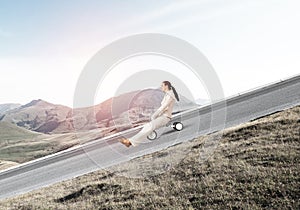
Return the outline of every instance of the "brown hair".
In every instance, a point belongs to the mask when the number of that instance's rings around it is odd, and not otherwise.
[[[173,90],[176,100],[179,101],[179,97],[177,92],[175,88],[173,87],[169,81],[163,81],[164,84],[168,86],[169,90]]]

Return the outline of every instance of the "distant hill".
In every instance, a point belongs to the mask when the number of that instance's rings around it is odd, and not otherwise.
[[[12,141],[13,140],[21,140],[27,138],[31,138],[35,136],[40,135],[40,133],[34,132],[18,126],[14,124],[8,122],[0,121],[0,146],[3,141],[8,140]]]
[[[21,106],[21,104],[13,103],[8,103],[4,104],[0,104],[0,116],[6,112],[10,110],[14,109],[20,106]]]
[[[44,133],[67,133],[77,131],[85,131],[100,128],[105,128],[114,126],[117,131],[126,129],[137,126],[142,123],[148,120],[151,114],[159,107],[164,94],[160,89],[145,89],[140,91],[135,91],[123,94],[109,99],[95,106],[72,109],[72,108],[66,106],[50,103],[40,99],[31,101],[30,103],[12,109],[5,112],[0,120],[11,123],[29,130]],[[180,101],[175,104],[174,111],[175,112],[197,106],[198,105],[190,101],[183,96],[180,96]]]
[[[34,100],[27,104],[20,106],[17,108],[6,112],[2,120],[3,121],[12,123],[29,130],[35,131],[43,133],[48,133],[54,130],[59,126],[61,122],[65,121],[66,117],[71,112],[71,108],[61,105],[57,105],[38,99],[39,100]]]
[[[21,162],[24,160],[29,160],[34,159],[35,154],[41,150],[40,153],[44,154],[48,148],[52,148],[52,145],[48,144],[47,142],[42,140],[46,137],[46,135],[38,132],[31,131],[8,122],[0,121],[0,170],[7,168],[16,164],[15,162]]]

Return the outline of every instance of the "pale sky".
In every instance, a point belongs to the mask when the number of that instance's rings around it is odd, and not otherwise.
[[[181,1],[170,0],[156,1],[114,1],[80,0],[70,1],[50,0],[40,1],[36,0],[12,1],[0,0],[0,103],[18,103],[25,104],[34,99],[42,99],[57,104],[62,104],[72,107],[74,92],[77,80],[85,65],[93,55],[103,47],[118,39],[134,34],[150,32],[168,34],[184,40],[195,46],[205,55],[216,71],[221,82],[226,97],[272,82],[292,76],[300,73],[300,0],[211,0]],[[114,79],[118,75],[117,68],[132,69],[124,71],[118,78],[128,78],[132,73],[145,69],[166,69],[177,64],[160,58],[146,57],[143,65],[136,59],[116,67]],[[108,91],[104,94],[95,95],[95,105],[113,95],[121,84],[122,80],[114,80],[114,85],[110,83],[109,74],[103,88]],[[194,87],[188,82],[195,79],[192,74],[184,74],[184,80],[195,98],[207,98],[204,87]]]

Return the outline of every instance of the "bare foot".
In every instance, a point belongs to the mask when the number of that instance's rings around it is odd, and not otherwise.
[[[119,142],[123,144],[127,147],[130,147],[132,145],[130,141],[128,139],[124,138],[120,139]]]

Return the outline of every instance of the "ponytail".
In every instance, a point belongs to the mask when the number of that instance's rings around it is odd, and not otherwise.
[[[175,88],[171,85],[171,89],[173,90],[176,100],[179,101],[179,97],[177,92]]]

